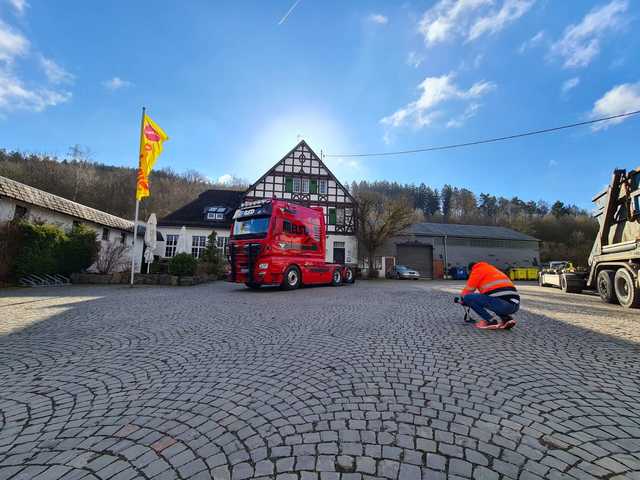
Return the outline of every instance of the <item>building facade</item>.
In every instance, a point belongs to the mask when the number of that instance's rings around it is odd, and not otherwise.
[[[193,255],[198,257],[206,245],[206,238],[215,230],[217,237],[217,245],[224,253],[229,239],[233,213],[244,203],[268,199],[283,199],[307,206],[323,207],[327,232],[326,253],[326,261],[341,263],[357,263],[356,218],[356,202],[306,142],[302,141],[246,190],[213,189],[204,192],[195,200],[159,220],[158,229],[165,239],[164,246],[159,246],[158,250],[165,259],[174,255],[181,227],[185,227]]]
[[[401,264],[418,270],[423,278],[442,278],[452,267],[465,267],[471,262],[486,261],[505,271],[512,267],[525,267],[538,266],[540,262],[539,241],[535,238],[504,227],[430,223],[419,223],[413,225],[387,242],[377,254],[374,262],[380,276],[384,276],[386,271],[395,264]]]
[[[187,229],[188,244],[194,257],[199,258],[206,247],[208,236],[215,231],[217,240],[217,246],[220,250],[221,254],[225,253],[229,238],[233,215],[244,199],[245,191],[216,189],[203,192],[193,201],[159,220],[158,227],[164,238],[164,242],[156,251],[162,258],[169,258],[175,255],[178,237],[183,226]]]
[[[344,263],[356,263],[358,256],[356,234],[356,225],[357,205],[355,200],[305,141],[301,141],[266,173],[247,189],[244,201],[248,202],[273,198],[286,200],[312,207],[321,207],[324,212],[327,231],[326,258],[327,262]]]
[[[121,243],[130,247],[126,255],[128,262],[126,258],[118,268],[123,271],[131,269],[131,257],[133,253],[135,260],[135,271],[139,273],[142,261],[143,242],[143,235],[138,235],[135,251],[132,252],[133,238],[133,222],[52,194],[4,177],[0,177],[0,223],[21,219],[46,223],[55,225],[66,231],[71,230],[74,225],[81,223],[94,230],[101,245],[101,250],[105,251],[110,243]],[[87,270],[95,270],[94,265]]]

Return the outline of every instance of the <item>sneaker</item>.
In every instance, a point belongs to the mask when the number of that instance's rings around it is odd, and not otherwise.
[[[481,329],[497,329],[501,328],[501,324],[497,322],[493,323],[491,321],[487,321],[483,319],[477,321],[474,325],[476,328]]]
[[[513,319],[511,319],[503,323],[502,328],[507,330],[512,328],[516,325],[516,321]]]
[[[500,316],[500,320],[504,323],[514,320],[512,316],[510,315],[503,315],[505,316]]]

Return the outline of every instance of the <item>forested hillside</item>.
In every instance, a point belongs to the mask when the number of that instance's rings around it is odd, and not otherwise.
[[[573,205],[566,205],[558,200],[553,203],[542,201],[526,201],[516,197],[510,199],[485,193],[476,194],[470,190],[446,185],[440,190],[431,188],[423,183],[419,185],[382,181],[370,182],[352,182],[350,190],[355,193],[362,191],[375,191],[391,198],[405,197],[415,209],[420,211],[426,221],[433,222],[496,225],[508,227],[533,236],[543,241],[541,252],[542,261],[570,259],[580,265],[586,266],[586,262],[598,229],[597,223],[589,213]]]
[[[90,161],[80,148],[75,147],[70,150],[69,158],[62,160],[46,156],[25,154],[0,150],[0,175],[29,185],[94,208],[128,219],[133,219],[135,207],[136,168],[110,166]],[[238,188],[244,186],[238,181],[223,185],[214,183],[198,172],[177,173],[169,169],[151,171],[150,180],[151,196],[141,202],[141,211],[140,218],[145,219],[152,211],[160,218],[194,199],[203,191],[213,188]]]
[[[351,183],[350,190],[354,193],[361,191],[376,191],[390,198],[405,197],[414,208],[420,211],[425,221],[452,223],[462,223],[506,226],[531,235],[544,241],[541,252],[543,260],[568,258],[584,266],[597,231],[597,224],[589,214],[573,205],[566,205],[561,202],[525,201],[516,197],[509,199],[485,193],[476,194],[468,190],[445,185],[440,191],[425,185],[401,184],[385,181],[367,182]],[[62,160],[46,156],[25,154],[0,150],[0,175],[125,218],[133,218],[136,170],[132,168],[109,166],[91,161],[78,147],[73,147],[67,159]],[[203,175],[194,171],[177,173],[169,169],[152,171],[150,179],[152,195],[141,203],[141,218],[146,219],[149,213],[154,212],[161,217],[191,201],[204,191],[213,188],[245,188],[247,183],[236,180],[230,185],[222,185],[211,182]]]

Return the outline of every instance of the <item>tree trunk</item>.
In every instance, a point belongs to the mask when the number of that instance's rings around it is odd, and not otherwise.
[[[376,278],[377,276],[377,272],[375,269],[375,251],[369,251],[368,264],[368,277],[371,278]]]

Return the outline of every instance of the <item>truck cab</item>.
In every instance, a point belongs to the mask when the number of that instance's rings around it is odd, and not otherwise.
[[[250,203],[235,211],[229,246],[229,260],[230,266],[229,281],[236,283],[243,283],[251,288],[258,288],[263,285],[278,285],[285,289],[295,289],[302,285],[325,284],[337,285],[353,283],[355,279],[352,269],[347,266],[325,262],[326,232],[322,207],[312,208],[281,200],[274,199]]]

